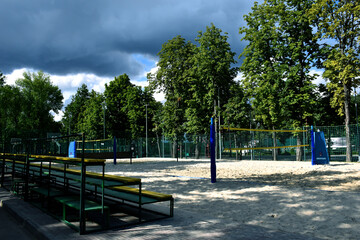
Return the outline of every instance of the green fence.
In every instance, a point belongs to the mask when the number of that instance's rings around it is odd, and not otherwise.
[[[205,136],[198,136],[194,138],[189,139],[185,138],[183,140],[173,141],[163,136],[156,138],[140,138],[132,142],[135,147],[135,157],[145,157],[172,158],[209,158],[209,139]]]
[[[232,132],[228,133],[224,130],[220,143],[222,147],[222,158],[250,160],[270,160],[274,159],[274,149],[258,149],[238,151],[237,152],[223,150],[227,148],[259,148],[288,146],[307,145],[300,148],[302,161],[311,161],[311,150],[310,127],[303,127],[304,132],[294,133],[278,133],[277,131],[275,138],[272,133],[251,131],[245,132]],[[346,137],[345,126],[314,126],[314,131],[323,131],[326,139],[327,148],[329,153],[330,161],[346,161]],[[352,161],[358,161],[359,149],[360,142],[359,127],[355,124],[349,126],[350,130],[350,137],[352,152]],[[277,160],[296,160],[296,147],[290,147],[286,148],[280,148],[276,150]],[[276,142],[274,145],[274,138]]]
[[[217,134],[217,144],[218,148],[217,155],[217,159],[250,160],[273,160],[276,153],[276,160],[296,160],[296,147],[281,147],[285,146],[308,145],[300,147],[301,161],[311,161],[310,127],[303,127],[304,132],[293,133],[279,132],[274,133],[268,132],[245,131],[241,132],[224,130]],[[210,158],[209,140],[208,136],[185,136],[177,142],[163,136],[155,138],[141,138],[134,140],[119,138],[116,139],[116,152],[130,152],[133,148],[133,158],[139,158],[146,157],[191,159],[204,158]],[[28,139],[15,138],[7,140],[6,144],[1,144],[2,151],[14,153],[21,153],[28,152],[32,154],[41,154],[66,156],[68,153],[69,142],[75,140],[71,138],[53,139]],[[346,141],[345,126],[315,126],[314,130],[323,131],[326,137],[330,161],[346,161]],[[85,140],[85,153],[90,153],[113,152],[114,140],[115,139],[90,140]],[[350,137],[352,152],[352,161],[358,161],[360,140],[359,130],[357,125],[350,125]],[[78,153],[82,148],[82,144],[79,138],[77,145]],[[254,148],[250,150],[241,150],[235,151],[236,148]],[[274,146],[279,148],[273,151]]]
[[[297,147],[293,146],[299,146],[299,159],[303,160],[307,160],[311,157],[309,153],[311,150],[309,132],[305,129],[295,132],[291,132],[284,130],[278,130],[274,131],[257,128],[249,130],[233,129],[228,130],[224,129],[221,133],[221,139],[218,143],[221,147],[221,151],[218,155],[218,157],[223,158],[241,160],[296,160],[296,155]]]
[[[346,135],[345,126],[319,126],[314,128],[315,131],[319,130],[324,132],[325,137],[327,144],[328,151],[330,159],[330,161],[346,161]],[[352,161],[358,161],[360,140],[359,142],[359,127],[355,124],[349,126],[350,130],[350,138],[352,154]]]

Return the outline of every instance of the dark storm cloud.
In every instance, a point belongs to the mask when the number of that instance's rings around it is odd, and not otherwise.
[[[7,73],[15,69],[24,67],[43,70],[55,74],[65,74],[82,72],[93,73],[103,76],[113,76],[125,73],[133,75],[143,71],[143,65],[134,59],[134,54],[143,54],[155,58],[163,43],[177,35],[181,35],[188,40],[194,40],[198,32],[205,29],[211,23],[229,34],[229,41],[233,50],[239,55],[244,45],[240,40],[238,29],[243,23],[243,14],[248,13],[254,1],[224,0],[185,0],[181,1],[163,0],[135,0],[131,1],[119,0],[65,0],[61,1],[39,0],[1,0],[0,5],[0,71]]]

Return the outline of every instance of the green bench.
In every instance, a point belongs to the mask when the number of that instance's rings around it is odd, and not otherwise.
[[[78,227],[77,227],[73,224],[67,220],[67,217],[66,210],[68,207],[76,210],[80,210],[80,197],[76,195],[71,195],[67,196],[58,196],[54,197],[54,200],[62,204],[63,211],[62,220],[71,226],[78,230]],[[106,228],[109,226],[109,207],[107,206],[102,205],[90,200],[86,199],[84,199],[84,209],[85,213],[93,211],[99,211],[103,214],[104,220],[104,224],[100,224]]]
[[[169,202],[170,207],[169,214],[158,211],[151,211],[160,215],[170,217],[174,216],[174,199],[172,195],[159,193],[146,190],[142,190],[141,179],[137,178],[112,175],[86,171],[85,177],[85,212],[100,211],[106,215],[105,221],[107,225],[111,209],[113,211],[119,203],[125,203],[131,206],[137,206],[139,213],[139,222],[141,222],[141,212],[144,205],[148,205],[154,203]],[[66,222],[66,208],[72,208],[80,211],[80,201],[79,194],[81,187],[81,170],[66,168],[64,163],[60,162],[65,158],[48,156],[30,156],[31,160],[29,166],[29,173],[31,178],[40,180],[51,176],[51,180],[36,187],[30,188],[31,192],[41,195],[61,204],[63,211],[62,220]],[[9,168],[13,167],[17,172],[25,174],[25,161],[18,159],[24,156],[18,156],[6,162]],[[62,168],[54,162],[64,164]],[[49,161],[48,165],[43,163]],[[37,160],[41,163],[35,163]],[[79,161],[78,159],[73,161]],[[104,206],[105,204],[110,206]]]

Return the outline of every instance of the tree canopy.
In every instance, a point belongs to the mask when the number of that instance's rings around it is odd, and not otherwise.
[[[59,132],[59,125],[54,120],[52,112],[57,113],[61,110],[63,97],[60,89],[56,86],[54,86],[50,80],[50,76],[40,71],[36,73],[25,72],[22,78],[18,79],[15,86],[6,85],[3,81],[0,87],[0,97],[1,103],[0,114],[0,122],[2,134],[5,138],[22,136],[23,137],[36,137],[38,136],[45,137],[47,132]]]
[[[345,115],[345,123],[347,143],[347,161],[351,161],[351,154],[350,131],[349,127],[350,121],[350,111],[351,89],[359,86],[360,82],[360,54],[360,5],[358,0],[345,0],[341,1],[335,0],[317,0],[308,13],[312,22],[317,28],[317,38],[329,40],[330,47],[330,51],[323,65],[325,69],[323,76],[328,80],[328,88],[334,93],[331,102],[332,106],[337,108],[340,115]]]

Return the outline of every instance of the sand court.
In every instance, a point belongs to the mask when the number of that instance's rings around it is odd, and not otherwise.
[[[210,160],[188,160],[180,159],[178,163],[175,159],[134,159],[133,164],[129,164],[129,160],[118,160],[118,164],[114,165],[109,160],[106,165],[106,172],[112,174],[142,178],[144,189],[171,194],[175,197],[175,214],[177,209],[183,210],[204,215],[221,222],[225,227],[235,223],[239,223],[292,233],[304,234],[311,237],[323,239],[357,239],[360,234],[360,163],[333,162],[329,165],[318,165],[312,166],[310,162],[278,161],[241,161],[217,160],[217,183],[210,183]],[[95,167],[88,167],[92,171],[98,171]]]

